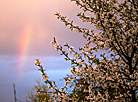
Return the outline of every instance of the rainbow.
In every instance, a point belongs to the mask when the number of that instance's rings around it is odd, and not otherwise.
[[[34,29],[34,23],[36,20],[35,21],[36,15],[36,14],[39,10],[40,4],[39,0],[35,2],[34,1],[31,7],[31,9],[28,9],[27,16],[27,18],[25,18],[25,22],[23,22],[23,28],[20,34],[21,35],[19,39],[20,39],[19,42],[20,46],[19,51],[19,63],[17,71],[19,72],[17,72],[20,77],[21,78],[23,74],[25,68],[24,68],[26,64],[27,59],[30,45],[31,38],[34,34],[33,35]]]
[[[31,24],[27,24],[24,29],[21,35],[21,36],[20,40],[21,38],[20,43],[21,44],[20,55],[22,56],[26,54],[27,54],[27,50],[29,47],[29,43],[31,36],[31,35],[33,28]]]
[[[21,75],[24,71],[24,67],[26,64],[27,57],[29,49],[29,48],[31,37],[33,30],[33,25],[32,27],[31,23],[27,23],[29,24],[26,24],[24,28],[23,29],[23,30],[19,39],[20,39],[20,43],[19,41],[20,45],[19,52],[19,59],[20,57],[19,61],[20,60],[18,68],[18,74],[21,74],[18,76],[22,76]]]

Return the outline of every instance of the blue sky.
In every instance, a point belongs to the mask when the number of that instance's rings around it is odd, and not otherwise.
[[[51,80],[55,80],[59,86],[63,86],[65,83],[58,81],[71,72],[70,69],[71,67],[70,62],[66,62],[64,59],[64,56],[60,56],[60,52],[57,52],[54,48],[50,43],[53,39],[55,37],[61,45],[67,43],[72,46],[76,48],[83,46],[86,41],[83,39],[82,35],[74,32],[75,31],[70,31],[67,26],[66,28],[64,24],[53,15],[57,12],[61,12],[61,14],[68,17],[72,20],[74,20],[74,24],[78,24],[82,27],[91,28],[95,28],[88,23],[81,22],[77,17],[77,14],[81,11],[80,8],[75,5],[75,3],[68,0],[11,0],[0,0],[0,5],[1,3],[0,10],[0,68],[0,102],[10,102],[14,100],[13,93],[13,83],[15,83],[17,94],[17,98],[23,101],[25,100],[25,95],[26,95],[25,91],[29,91],[36,84],[36,80],[41,79],[41,74],[38,70],[37,71],[38,67],[34,65],[35,59],[37,58],[41,60],[44,67],[49,75]],[[102,52],[104,51],[99,51]]]
[[[51,80],[55,80],[59,86],[62,86],[63,82],[60,82],[59,79],[62,79],[65,75],[69,73],[70,67],[70,62],[65,61],[63,56],[60,56],[60,52],[57,52],[54,48],[50,43],[54,36],[62,44],[68,43],[73,46],[77,48],[83,45],[85,41],[80,34],[75,33],[74,31],[70,31],[68,27],[65,27],[64,23],[57,19],[54,15],[57,11],[68,17],[69,17],[73,20],[75,20],[75,24],[79,23],[85,27],[91,26],[85,23],[81,23],[79,19],[77,19],[77,14],[80,10],[74,3],[69,0],[34,0],[0,0],[0,29],[0,75],[0,102],[10,102],[14,100],[13,87],[13,83],[15,83],[17,94],[17,98],[21,100],[25,100],[25,95],[26,95],[25,91],[29,91],[36,84],[36,80],[42,79],[40,78],[41,73],[37,69],[39,68],[33,64],[36,58],[38,58],[41,60],[44,67],[49,75]]]

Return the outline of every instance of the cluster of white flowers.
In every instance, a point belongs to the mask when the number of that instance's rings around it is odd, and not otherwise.
[[[61,44],[58,44],[58,41],[55,41],[50,43],[55,46],[56,51],[58,51],[59,45]]]
[[[46,80],[47,81],[49,77],[49,75],[43,74],[41,74],[42,79]]]
[[[76,2],[77,6],[80,6],[84,12],[88,11],[96,16],[94,17],[87,16],[83,13],[78,13],[78,17],[84,22],[90,22],[90,24],[94,24],[100,32],[95,34],[93,29],[80,28],[79,25],[73,25],[73,21],[63,16],[59,13],[55,14],[57,18],[62,20],[70,29],[82,34],[82,36],[89,42],[83,46],[84,47],[79,48],[80,52],[76,52],[73,47],[71,47],[67,44],[63,46],[67,46],[67,51],[63,51],[62,47],[55,39],[51,44],[55,46],[55,49],[61,51],[61,55],[65,55],[65,60],[70,60],[72,65],[71,72],[71,76],[67,76],[65,79],[65,87],[61,87],[60,89],[51,83],[48,79],[48,75],[43,73],[43,70],[41,69],[42,73],[42,77],[50,84],[50,88],[53,92],[51,100],[58,101],[79,101],[108,101],[125,101],[125,102],[129,101],[136,102],[138,99],[138,4],[136,0],[127,0],[121,4],[116,0],[70,0]],[[111,51],[110,56],[106,57],[105,54],[101,54],[101,60],[97,56],[93,54],[94,51],[98,52],[98,49],[106,49]],[[67,91],[68,89],[68,84],[74,87],[72,94],[69,95]],[[42,62],[37,59],[34,65],[40,65]],[[69,54],[73,54],[73,58],[69,58]],[[83,95],[79,94],[82,93]]]
[[[34,64],[36,65],[40,65],[41,63],[42,62],[38,59],[36,59]]]

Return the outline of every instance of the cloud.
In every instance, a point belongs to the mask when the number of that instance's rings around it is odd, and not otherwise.
[[[77,17],[77,13],[82,11],[74,3],[69,0],[0,0],[0,43],[0,85],[1,83],[0,91],[1,89],[0,99],[2,102],[13,101],[13,88],[12,86],[15,82],[17,91],[17,98],[24,100],[25,98],[25,91],[29,90],[37,83],[34,81],[40,79],[40,72],[37,71],[38,67],[34,65],[35,58],[39,58],[41,60],[44,67],[52,80],[56,80],[59,85],[65,84],[57,81],[66,75],[69,71],[71,66],[70,63],[65,61],[63,56],[60,56],[60,52],[55,51],[54,47],[50,43],[53,39],[54,36],[61,45],[67,43],[70,45],[75,47],[76,50],[78,47],[83,46],[86,41],[82,37],[82,35],[77,33],[74,31],[70,31],[68,27],[65,27],[64,23],[57,19],[54,14],[57,12],[61,12],[63,16],[67,16],[72,20],[74,20],[74,24],[79,24],[83,27],[87,27],[89,28],[94,27],[88,23],[81,22]]]
[[[63,15],[71,17],[74,21],[77,17],[76,16],[78,11],[80,11],[78,7],[76,7],[74,3],[70,2],[70,0],[58,0],[60,1],[54,0],[34,0],[36,1],[28,0],[18,0],[20,1],[12,0],[1,0],[0,15],[1,16],[0,21],[0,37],[0,49],[0,55],[19,55],[21,50],[25,50],[26,51],[22,54],[33,55],[37,55],[46,56],[55,54],[55,51],[53,47],[50,43],[52,41],[53,37],[55,37],[62,43],[66,43],[67,42],[74,45],[75,46],[81,45],[84,41],[81,36],[81,35],[77,34],[73,31],[71,32],[67,27],[65,28],[64,24],[53,15],[58,11],[62,13]],[[72,39],[73,37],[78,38],[76,39]],[[25,45],[23,44],[28,43]]]
[[[1,71],[0,78],[0,82],[1,86],[0,88],[1,92],[0,96],[0,100],[4,102],[11,101],[13,100],[13,88],[12,86],[14,82],[16,85],[17,94],[17,98],[21,100],[25,100],[25,95],[26,95],[25,91],[30,91],[32,87],[36,84],[36,80],[42,79],[41,78],[41,72],[38,71],[38,67],[34,65],[35,58],[38,58],[38,56],[4,56],[0,56],[0,66],[1,64],[0,73]],[[45,70],[46,68],[46,73],[50,76],[50,80],[52,80],[56,81],[57,85],[61,86],[65,83],[58,80],[61,79],[66,76],[67,73],[69,73],[70,67],[70,63],[65,61],[62,56],[52,56],[50,57],[39,57],[39,60],[40,58],[44,67]]]

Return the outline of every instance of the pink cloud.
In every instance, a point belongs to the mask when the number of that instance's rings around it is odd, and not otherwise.
[[[28,35],[30,38],[28,42],[28,43],[23,50],[27,50],[29,55],[46,55],[49,51],[53,54],[55,50],[54,50],[53,46],[49,45],[54,36],[58,38],[59,41],[66,43],[66,41],[68,41],[72,44],[77,45],[83,41],[84,42],[82,39],[80,41],[81,35],[74,34],[74,32],[72,32],[67,28],[65,28],[64,24],[53,15],[58,11],[67,16],[72,17],[72,19],[76,19],[77,12],[80,9],[76,7],[74,3],[70,2],[70,0],[42,0],[34,0],[36,1],[30,0],[18,0],[20,1],[14,0],[1,0],[0,2],[2,6],[0,8],[0,17],[1,15],[0,22],[0,37],[0,55],[15,55],[20,53],[20,51],[23,47],[24,46],[20,43],[23,39],[25,44],[27,38],[22,39],[23,34],[27,33],[26,34],[26,38]],[[28,31],[24,32],[26,29],[31,31],[30,32]],[[77,39],[72,39],[72,37],[79,38]]]

